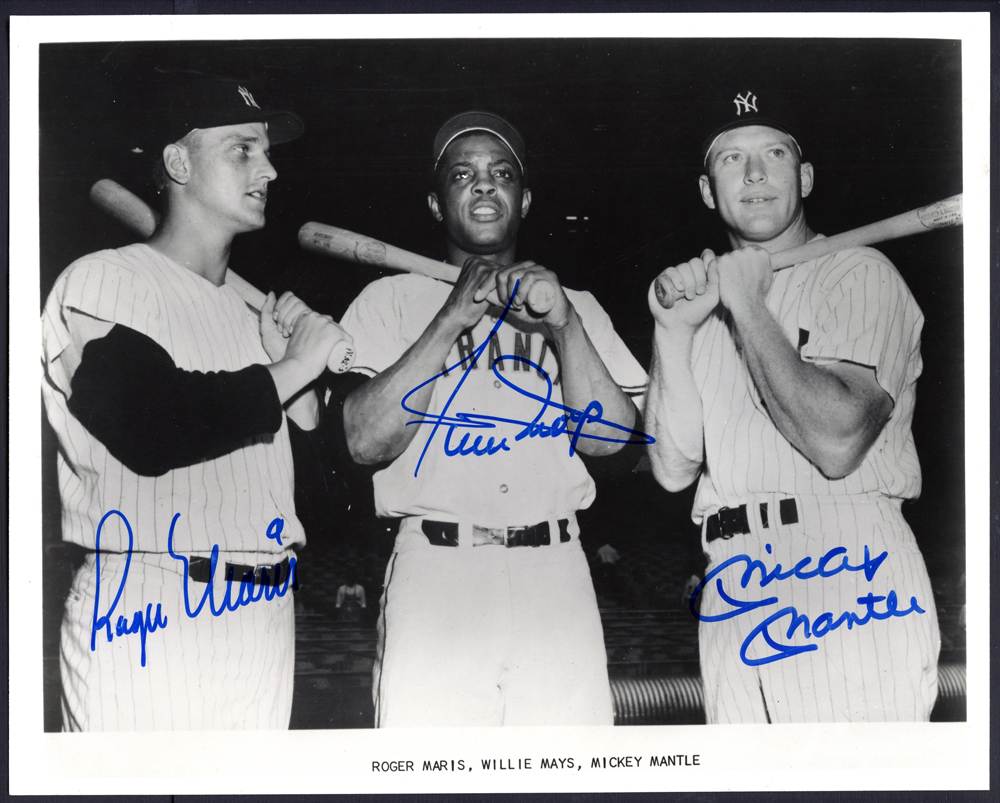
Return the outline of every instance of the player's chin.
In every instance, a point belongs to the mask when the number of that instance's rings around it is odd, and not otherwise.
[[[469,253],[485,256],[489,256],[507,248],[513,243],[516,235],[511,235],[507,230],[489,231],[480,229],[475,231],[464,230],[462,240],[463,248]]]

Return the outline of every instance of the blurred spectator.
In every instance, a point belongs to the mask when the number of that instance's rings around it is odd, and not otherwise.
[[[367,617],[367,606],[364,586],[357,582],[356,571],[352,570],[347,574],[347,582],[338,587],[336,601],[336,610],[341,621],[357,622]]]

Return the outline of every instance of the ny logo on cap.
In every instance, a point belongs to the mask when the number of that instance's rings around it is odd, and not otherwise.
[[[756,104],[757,100],[756,96],[747,91],[744,95],[737,94],[736,98],[733,101],[736,106],[737,115],[739,116],[744,112],[749,113],[750,111],[757,112],[758,110]]]
[[[260,108],[249,91],[243,86],[238,86],[238,90],[240,94],[243,98],[246,105],[259,109]]]

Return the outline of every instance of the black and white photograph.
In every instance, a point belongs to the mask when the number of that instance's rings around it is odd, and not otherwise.
[[[578,15],[559,15],[12,19],[12,124],[11,136],[11,296],[11,352],[11,459],[11,542],[11,598],[27,601],[11,628],[11,676],[28,690],[12,707],[11,767],[16,787],[68,793],[147,791],[150,778],[169,778],[167,792],[610,791],[975,788],[986,783],[988,583],[987,446],[988,383],[988,14],[812,15]],[[297,779],[273,773],[295,754],[309,770]]]

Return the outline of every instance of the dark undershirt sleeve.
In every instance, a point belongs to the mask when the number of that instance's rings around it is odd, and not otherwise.
[[[338,539],[352,541],[370,531],[375,520],[372,477],[379,466],[361,466],[354,462],[348,449],[343,419],[343,404],[350,392],[368,379],[364,375],[352,372],[341,375],[324,372],[316,388],[325,402],[321,405],[319,425],[314,430],[302,431],[289,419],[289,427],[295,463],[296,497],[296,512],[312,541],[314,534],[327,543]]]
[[[147,336],[122,325],[115,325],[107,336],[88,342],[72,381],[68,408],[114,457],[137,474],[157,477],[172,469],[187,466],[228,453],[255,436],[278,432],[284,413],[273,381],[265,365],[254,365],[238,371],[206,373],[179,369],[166,350]]]
[[[635,418],[632,431],[628,440],[636,440],[640,443],[626,443],[616,452],[607,456],[592,456],[577,452],[583,461],[588,471],[595,479],[599,477],[613,477],[633,471],[637,466],[641,457],[647,453],[642,441],[634,434],[643,432],[643,418],[641,413],[636,407]]]

